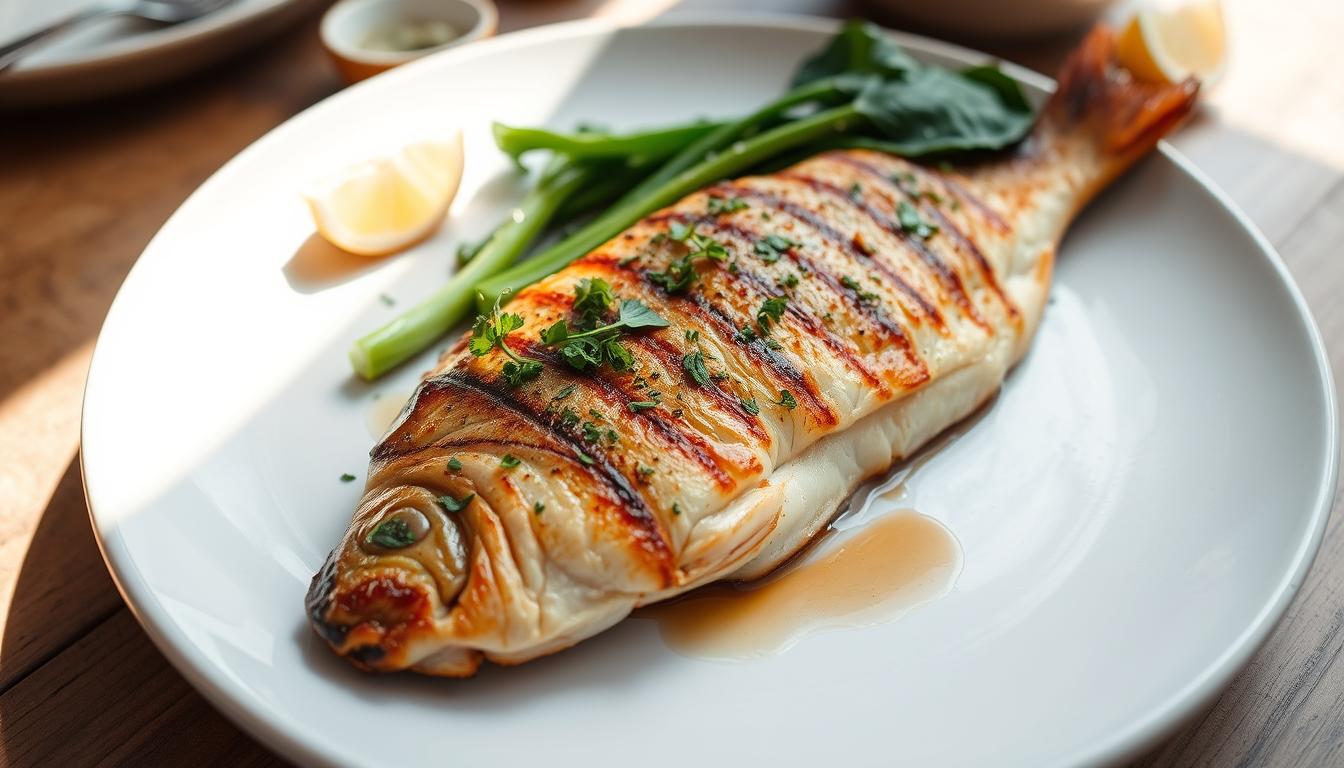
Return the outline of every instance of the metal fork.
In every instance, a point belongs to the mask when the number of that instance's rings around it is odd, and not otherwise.
[[[213,12],[234,0],[108,0],[107,1],[76,12],[47,26],[13,41],[0,46],[0,74],[16,62],[33,47],[41,42],[92,20],[116,16],[131,16],[166,25],[170,25],[192,20]]]

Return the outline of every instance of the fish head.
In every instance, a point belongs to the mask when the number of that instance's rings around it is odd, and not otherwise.
[[[440,630],[439,626],[466,585],[471,541],[460,508],[467,497],[450,477],[396,472],[393,483],[378,482],[378,474],[372,476],[349,530],[312,581],[305,602],[315,632],[336,650],[362,669],[381,671],[401,670],[427,654]]]

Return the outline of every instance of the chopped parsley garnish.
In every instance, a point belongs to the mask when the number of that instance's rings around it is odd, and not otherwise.
[[[678,502],[674,502],[672,506],[672,514],[679,516],[681,512]]]
[[[407,522],[399,517],[392,517],[378,524],[366,538],[365,542],[387,549],[397,549],[409,546],[417,541],[417,537]]]
[[[708,212],[713,215],[736,212],[748,208],[748,204],[739,197],[723,198],[716,196],[710,196],[708,200]]]
[[[774,263],[790,249],[796,247],[798,243],[786,237],[776,234],[770,234],[754,243],[753,250],[767,264]]]
[[[576,451],[576,455],[580,462],[586,465],[592,465],[596,462],[591,456],[582,451]]]
[[[515,387],[539,376],[542,370],[542,362],[519,355],[510,348],[506,342],[509,334],[523,327],[524,322],[521,316],[513,313],[500,313],[498,300],[490,313],[477,316],[473,329],[473,333],[468,345],[470,352],[477,357],[482,357],[497,349],[503,351],[510,359],[503,364],[502,372],[507,385]]]
[[[593,329],[616,300],[609,282],[601,278],[583,278],[575,286],[575,298],[572,309],[580,316],[577,326],[583,329]]]
[[[357,479],[355,475],[348,473],[343,473],[340,477],[341,481],[346,483],[351,482]]]
[[[748,399],[740,399],[740,403],[744,410],[753,415],[757,415],[761,412],[759,406],[754,398]]]
[[[462,466],[461,462],[455,457],[453,457],[448,460],[447,465],[448,469],[455,472],[461,470]]]
[[[861,284],[854,278],[847,276],[841,276],[841,282],[843,286],[855,292],[861,302],[876,302],[879,298],[876,293],[862,290]]]
[[[521,461],[518,457],[506,453],[500,460],[500,466],[506,469],[511,469],[520,465]]]
[[[640,465],[637,470],[642,482],[648,482],[648,479],[652,477],[656,472],[655,468],[643,465]]]
[[[659,402],[655,400],[646,400],[644,401],[632,401],[627,403],[628,409],[634,412],[638,412],[650,409],[655,408],[659,405]]]
[[[789,410],[792,410],[797,407],[797,401],[790,391],[786,390],[781,390],[779,400],[774,402]]]
[[[685,340],[692,343],[698,341],[699,337],[699,331],[694,329],[689,329],[684,332]]]
[[[539,501],[534,503],[533,508],[534,514],[540,515],[544,512],[545,508],[545,504]]]
[[[552,401],[558,401],[566,398],[573,394],[576,390],[578,386],[571,384],[564,387],[560,390],[552,397]]]
[[[591,443],[600,441],[602,434],[602,430],[595,424],[589,421],[585,421],[582,426],[583,434],[583,441]]]
[[[769,335],[772,325],[779,323],[787,306],[787,297],[773,297],[764,301],[756,315],[757,324],[762,336]]]
[[[619,340],[620,334],[625,331],[643,328],[667,327],[668,322],[638,299],[628,299],[620,302],[617,319],[613,322],[597,326],[605,312],[615,301],[608,284],[600,278],[582,280],[576,287],[575,307],[581,314],[580,326],[586,330],[572,330],[565,320],[558,321],[544,331],[541,338],[544,343],[558,348],[562,358],[569,366],[581,372],[595,369],[606,363],[615,371],[620,372],[632,369],[635,363],[633,355]]]
[[[739,329],[736,335],[737,339],[744,342],[750,342],[754,340],[758,337],[757,333],[749,326],[745,325]]]
[[[897,214],[900,225],[903,231],[923,239],[928,239],[938,232],[937,225],[925,221],[920,215],[917,209],[907,201],[901,201],[898,206]]]
[[[450,495],[445,495],[438,497],[438,501],[450,512],[458,512],[466,508],[475,495],[473,492],[460,499],[457,499]]]
[[[919,195],[919,191],[917,185],[917,180],[914,174],[907,171],[900,171],[892,174],[891,179],[903,193],[915,197]]]
[[[688,249],[684,255],[668,263],[666,271],[648,273],[648,278],[668,293],[675,293],[683,290],[690,286],[695,277],[694,261],[698,258],[705,258],[719,262],[727,261],[729,255],[725,246],[716,239],[696,233],[694,227],[678,222],[674,222],[669,226],[668,236],[675,241],[685,243]]]
[[[855,202],[861,202],[863,195],[863,188],[857,181],[851,184],[848,190],[848,195],[851,200]]]
[[[783,287],[791,289],[796,287],[799,285],[800,279],[796,273],[788,273],[778,281]]]
[[[701,386],[710,386],[711,382],[704,361],[704,354],[700,351],[696,351],[692,353],[685,355],[682,360],[683,368],[688,376],[696,383]]]

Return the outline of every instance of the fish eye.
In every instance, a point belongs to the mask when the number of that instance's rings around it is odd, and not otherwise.
[[[400,507],[382,516],[361,541],[361,548],[372,553],[382,553],[406,548],[424,539],[431,527],[429,520],[421,511],[412,507]]]

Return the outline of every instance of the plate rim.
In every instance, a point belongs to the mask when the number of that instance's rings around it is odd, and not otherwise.
[[[328,104],[387,81],[409,76],[428,64],[454,58],[467,59],[555,39],[610,34],[625,28],[652,27],[666,28],[747,27],[763,30],[833,32],[844,20],[800,14],[749,12],[676,12],[640,23],[624,24],[604,19],[580,19],[515,31],[469,46],[433,54],[332,94],[273,127],[223,164],[183,200],[146,245],[115,294],[96,339],[81,400],[79,464],[83,491],[95,539],[110,575],[127,608],[162,655],[213,706],[267,748],[304,764],[347,765],[334,750],[285,714],[232,681],[198,652],[152,597],[140,603],[132,595],[152,589],[144,582],[116,523],[100,524],[86,470],[87,457],[82,447],[87,426],[87,399],[108,319],[123,301],[123,292],[162,233],[199,195],[225,181],[259,146],[272,140],[277,132],[299,122],[313,120]],[[1323,337],[1305,299],[1279,253],[1245,212],[1185,155],[1163,140],[1156,152],[1193,181],[1250,237],[1286,292],[1306,334],[1327,419],[1322,478],[1310,516],[1310,531],[1298,545],[1291,565],[1251,623],[1206,668],[1144,717],[1060,762],[1067,764],[1104,765],[1131,758],[1169,733],[1222,692],[1262,646],[1287,612],[1318,553],[1339,486],[1340,430],[1332,369]],[[966,60],[995,61],[1016,80],[1049,91],[1054,89],[1054,80],[1033,70],[966,47],[917,34],[885,28],[900,43],[929,53]]]

